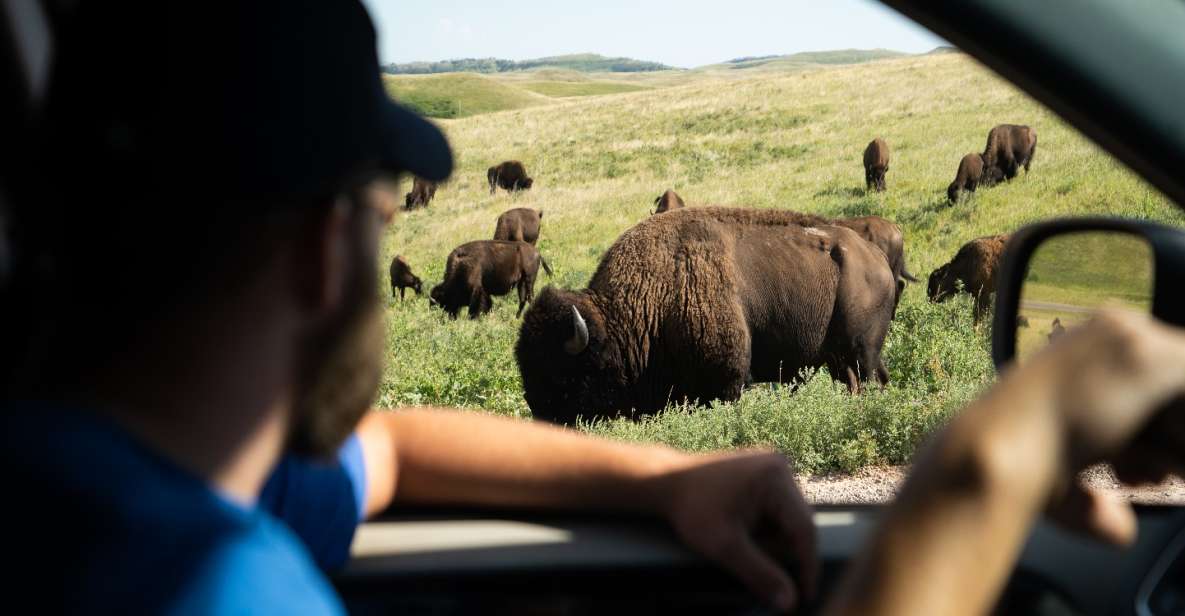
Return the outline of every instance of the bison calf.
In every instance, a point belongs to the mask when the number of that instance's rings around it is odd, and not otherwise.
[[[416,207],[426,207],[434,197],[437,187],[437,183],[422,179],[418,177],[414,177],[413,185],[411,191],[405,195],[405,209],[410,210]]]
[[[544,212],[528,208],[515,208],[502,213],[497,220],[493,240],[518,241],[523,241],[535,246],[540,233],[541,219]]]
[[[982,155],[977,153],[968,153],[960,161],[955,179],[948,187],[947,193],[949,201],[953,204],[957,202],[960,189],[974,193],[984,177],[984,164]]]
[[[1001,256],[1009,236],[1005,234],[1000,235],[983,237],[972,240],[961,247],[952,261],[938,268],[930,275],[928,283],[928,295],[931,302],[942,302],[958,291],[958,286],[961,281],[963,291],[972,295],[975,299],[974,317],[977,324],[990,307],[991,296],[996,290],[996,276]]]
[[[421,294],[422,290],[422,286],[421,279],[413,274],[409,265],[405,258],[401,255],[397,255],[393,259],[390,265],[389,272],[393,298],[397,290],[400,301],[404,299],[405,290],[411,287],[417,296]]]
[[[660,214],[672,210],[686,207],[685,203],[681,197],[673,190],[668,190],[654,200],[656,208],[652,214]]]
[[[550,267],[533,245],[517,241],[482,240],[466,243],[454,249],[447,258],[444,280],[430,291],[430,301],[444,310],[455,319],[460,309],[467,306],[472,320],[492,309],[491,296],[505,295],[517,288],[519,303],[517,316],[521,316],[524,306],[533,300],[535,280],[541,263],[548,276],[552,274]]]
[[[1005,179],[1010,180],[1016,176],[1020,167],[1024,167],[1026,174],[1029,170],[1037,143],[1037,132],[1029,126],[1003,124],[990,129],[983,157],[984,168],[998,174]]]
[[[531,189],[534,180],[528,176],[523,164],[518,161],[506,161],[488,169],[487,178],[491,195],[495,194],[497,188],[501,188],[510,192]]]
[[[874,189],[878,192],[886,190],[885,175],[889,169],[890,154],[889,147],[883,138],[876,138],[867,145],[863,155],[866,183],[866,189]]]

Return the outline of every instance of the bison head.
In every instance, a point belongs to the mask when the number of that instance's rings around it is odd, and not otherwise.
[[[533,185],[533,178],[528,177],[520,180],[520,185],[522,189],[530,189]]]
[[[422,295],[422,282],[420,278],[413,275],[413,282],[412,287],[417,296]]]
[[[438,307],[443,309],[444,295],[444,284],[438,284],[431,289],[429,296],[429,302],[431,307]]]
[[[556,289],[549,286],[541,292],[525,315],[515,351],[527,402],[535,418],[562,424],[575,424],[578,417],[591,418],[617,414],[625,387],[617,351],[610,338],[606,336],[606,323],[602,313],[586,292],[576,293]]]
[[[953,276],[949,273],[950,265],[946,264],[933,271],[928,280],[928,297],[931,302],[942,302],[957,290],[956,284]]]

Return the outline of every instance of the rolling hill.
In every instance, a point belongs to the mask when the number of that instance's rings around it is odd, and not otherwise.
[[[802,210],[829,216],[881,215],[904,228],[909,269],[923,279],[973,237],[1005,232],[1046,217],[1106,213],[1185,225],[1185,218],[1167,199],[1043,107],[963,54],[944,53],[884,59],[869,63],[777,70],[768,63],[751,69],[681,72],[629,81],[655,90],[561,98],[528,91],[529,76],[462,76],[483,95],[487,86],[513,86],[510,108],[442,122],[457,155],[457,168],[429,208],[400,215],[384,234],[382,270],[395,254],[404,254],[428,288],[440,281],[448,251],[462,242],[491,237],[497,214],[515,206],[545,211],[539,247],[556,273],[538,283],[582,289],[605,251],[622,232],[648,217],[654,197],[671,187],[691,203]],[[697,409],[676,405],[648,420],[600,422],[584,429],[615,438],[668,443],[687,450],[756,445],[773,446],[791,456],[801,471],[853,470],[866,465],[907,463],[917,444],[994,380],[986,325],[973,326],[969,301],[929,304],[923,283],[907,287],[884,350],[893,383],[853,397],[823,374],[806,375],[798,388],[761,385],[749,388],[739,401]],[[420,300],[386,300],[386,365],[377,403],[384,407],[424,405],[454,406],[518,417],[528,417],[513,352],[520,322],[514,318],[514,302],[496,298],[494,312],[477,321],[450,321]],[[1030,172],[951,207],[944,194],[963,153],[982,150],[988,129],[1004,122],[1029,124],[1038,131],[1040,145]],[[485,168],[506,158],[523,160],[535,179],[534,189],[516,196],[487,193]],[[865,193],[860,153],[877,135],[887,139],[893,152],[886,193]],[[459,76],[396,77],[396,92],[405,81]]]

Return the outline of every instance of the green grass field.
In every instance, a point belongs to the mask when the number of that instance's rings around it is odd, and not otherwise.
[[[648,217],[655,196],[673,187],[690,203],[792,209],[832,216],[881,215],[897,222],[905,230],[908,266],[924,283],[908,287],[884,350],[893,385],[853,398],[824,374],[808,375],[800,388],[755,385],[739,401],[700,408],[676,407],[643,422],[602,422],[582,429],[615,438],[664,442],[689,450],[769,444],[790,455],[802,471],[853,470],[867,464],[907,463],[918,443],[993,381],[987,326],[973,327],[968,300],[932,305],[925,300],[925,277],[971,238],[1013,230],[1026,223],[1054,216],[1105,214],[1152,219],[1180,226],[1185,219],[1165,198],[1034,101],[961,54],[933,54],[842,66],[786,71],[740,70],[631,75],[627,81],[650,90],[570,98],[545,97],[531,92],[504,111],[442,121],[457,156],[457,170],[429,208],[400,215],[385,233],[382,266],[397,253],[405,255],[428,287],[439,282],[447,253],[461,242],[492,237],[496,215],[512,207],[533,207],[545,212],[539,247],[556,273],[538,283],[582,289],[606,249],[622,231]],[[528,418],[513,352],[519,325],[511,298],[496,298],[494,312],[479,321],[450,321],[420,300],[387,300],[387,364],[377,403],[383,407],[444,405]],[[944,194],[963,153],[982,150],[988,129],[1001,122],[1033,125],[1039,136],[1032,172],[950,207]],[[535,179],[534,189],[518,196],[487,194],[485,168],[504,159],[522,159]],[[877,135],[887,140],[893,153],[885,194],[865,193],[861,157],[864,146]],[[496,98],[504,87],[522,91],[530,76],[508,79],[468,76],[461,80],[477,99]],[[468,110],[493,109],[498,105],[471,105]],[[395,96],[411,90],[393,84]],[[448,76],[400,78],[427,81]]]

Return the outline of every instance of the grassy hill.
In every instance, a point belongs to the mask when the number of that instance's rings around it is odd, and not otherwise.
[[[557,99],[638,91],[652,89],[649,85],[621,82],[603,78],[573,78],[570,71],[551,70],[543,73],[525,72],[514,78],[505,78],[469,73],[456,73],[433,75],[384,75],[384,84],[392,97],[428,117],[440,119],[451,119],[549,104]]]
[[[809,211],[831,216],[882,215],[899,223],[905,231],[908,265],[922,280],[970,238],[1007,231],[1052,216],[1106,213],[1183,224],[1185,219],[1165,198],[1039,105],[962,54],[937,54],[802,71],[743,71],[729,80],[708,72],[680,76],[683,84],[648,91],[583,98],[525,99],[519,108],[444,122],[458,159],[456,172],[428,209],[400,215],[384,235],[382,259],[403,253],[428,287],[439,282],[448,251],[464,241],[492,237],[495,216],[510,207],[532,207],[545,211],[539,247],[556,272],[538,283],[583,288],[603,253],[619,234],[648,216],[654,196],[674,187],[688,202]],[[644,422],[608,422],[585,428],[615,438],[659,441],[694,450],[743,445],[772,445],[789,454],[801,470],[854,469],[866,464],[907,462],[918,442],[992,382],[987,326],[973,327],[968,301],[929,305],[923,284],[908,287],[884,350],[894,383],[884,390],[851,397],[824,375],[809,376],[798,389],[757,385],[737,402],[696,409],[677,407]],[[381,406],[448,405],[520,417],[529,417],[512,351],[520,327],[509,298],[496,299],[494,312],[479,321],[449,321],[420,300],[387,300],[387,363],[378,401]],[[1031,124],[1040,136],[1032,171],[1008,184],[984,190],[952,208],[944,192],[963,153],[982,150],[988,129],[1002,122]],[[487,194],[484,169],[504,159],[522,159],[536,180],[533,190],[518,196]],[[892,160],[885,194],[865,193],[860,155],[868,141],[879,135],[891,144]]]
[[[719,64],[702,67],[703,70],[721,69],[738,70],[757,68],[774,69],[800,68],[816,65],[837,65],[858,64],[872,61],[905,57],[906,53],[882,49],[865,50],[848,49],[816,52],[803,52],[785,55],[775,55],[747,58],[738,58]]]

